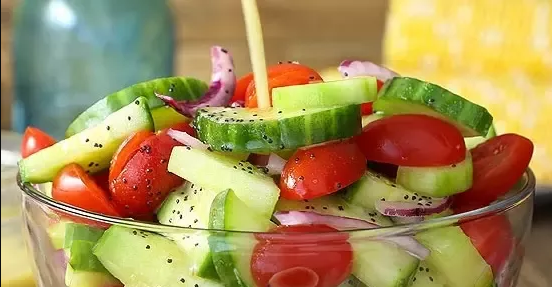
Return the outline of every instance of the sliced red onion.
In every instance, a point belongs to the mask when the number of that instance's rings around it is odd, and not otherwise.
[[[273,214],[281,225],[290,225],[313,224],[324,224],[339,230],[369,229],[377,228],[379,226],[363,220],[352,218],[338,216],[319,214],[319,213],[304,211],[280,211]]]
[[[282,172],[287,161],[276,154],[275,153],[271,153],[268,160],[266,167],[268,171],[268,174],[273,175],[280,175]]]
[[[293,287],[314,287],[318,286],[319,281],[319,277],[317,273],[313,270],[309,268],[299,266],[280,271],[272,276],[268,282],[268,286],[273,287],[291,287],[294,283]],[[300,285],[298,285],[297,278],[308,279]]]
[[[423,216],[394,216],[391,218],[393,221],[393,222],[401,224],[412,224],[421,222],[425,219],[424,218]]]
[[[66,252],[62,249],[55,250],[52,256],[53,258],[54,269],[56,270],[56,274],[59,276],[60,280],[64,280],[69,259]]]
[[[227,106],[229,103],[233,95],[236,83],[233,60],[231,54],[224,48],[217,46],[213,46],[211,49],[212,73],[211,83],[208,90],[199,100],[194,102],[182,101],[177,101],[168,96],[157,94],[155,95],[167,104],[182,114],[189,117],[193,117],[198,109],[205,107]]]
[[[344,78],[349,78],[361,76],[370,76],[375,77],[379,80],[384,82],[391,78],[399,76],[396,72],[368,61],[348,60],[343,60],[339,66],[338,69]]]
[[[204,150],[208,149],[208,146],[199,140],[197,139],[185,132],[179,131],[172,129],[167,130],[167,135],[179,142],[190,147]]]
[[[408,202],[386,201],[377,201],[375,204],[375,209],[384,215],[389,216],[395,216],[408,217],[413,216],[415,217],[429,215],[441,212],[450,207],[452,201],[450,197],[446,197],[441,199],[433,199],[426,202]]]

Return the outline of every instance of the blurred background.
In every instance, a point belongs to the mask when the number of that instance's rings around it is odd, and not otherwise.
[[[535,152],[531,166],[536,172],[541,196],[537,203],[548,207],[552,182],[552,40],[552,0],[529,0],[521,1],[499,0],[364,0],[258,0],[263,27],[267,62],[273,64],[279,61],[295,60],[319,70],[328,79],[339,78],[336,68],[343,59],[358,59],[382,63],[402,74],[435,82],[490,109],[499,133],[514,132],[527,136],[535,143]],[[4,180],[8,157],[4,149],[18,150],[18,134],[28,125],[36,126],[59,138],[72,119],[91,104],[109,94],[137,82],[172,75],[192,76],[208,82],[210,75],[209,46],[222,45],[232,52],[238,75],[250,72],[250,64],[240,4],[240,0],[1,0],[1,124],[3,130],[11,130],[16,133],[2,133],[2,250],[14,249],[5,238],[4,217],[8,204],[4,194],[16,192]],[[552,286],[544,271],[552,255],[529,250],[531,258],[525,266],[521,286]],[[532,246],[541,246],[552,239],[552,228],[536,229]],[[2,279],[16,271],[6,269],[2,255]],[[540,222],[552,223],[550,216]]]

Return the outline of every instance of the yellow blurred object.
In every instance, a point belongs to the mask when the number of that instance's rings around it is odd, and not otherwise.
[[[436,83],[489,109],[493,115],[498,134],[509,132],[518,133],[531,139],[535,146],[531,167],[535,173],[539,184],[552,184],[552,0],[529,0],[521,1],[499,0],[393,0],[390,4],[387,28],[384,41],[384,64],[402,75],[415,77]]]
[[[343,78],[342,77],[337,68],[338,67],[328,67],[323,70],[319,71],[319,75],[321,76],[324,81],[333,81],[340,80]]]
[[[31,270],[28,265],[28,255],[23,241],[22,240],[21,236],[7,235],[2,234],[1,243],[1,274],[2,272],[1,281],[1,287],[35,287],[34,278]]]

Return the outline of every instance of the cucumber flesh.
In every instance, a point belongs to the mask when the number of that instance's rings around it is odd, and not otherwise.
[[[473,178],[473,169],[471,153],[468,151],[465,158],[462,162],[448,166],[436,167],[409,167],[399,166],[397,173],[396,181],[407,189],[418,193],[422,195],[436,197],[443,197],[452,195],[466,191],[472,186]]]
[[[199,186],[188,181],[184,186],[171,193],[165,200],[157,213],[157,218],[161,224],[184,227],[206,229],[208,228],[210,210],[212,202],[217,193]],[[191,274],[210,279],[217,279],[218,277],[214,268],[209,247],[207,242],[208,232],[201,230],[190,230],[185,233],[176,233],[166,234],[166,236],[173,240],[188,254],[191,265],[190,270]]]
[[[419,266],[408,287],[445,287],[443,280],[439,278],[440,276],[423,261],[421,261]]]
[[[374,113],[369,115],[363,116],[362,117],[362,126],[363,128],[372,122],[380,119],[384,117],[383,114],[380,114]]]
[[[460,227],[456,226],[437,228],[421,232],[414,237],[431,251],[425,262],[431,270],[438,274],[445,280],[446,286],[459,287],[488,287],[493,285],[493,276],[491,268],[480,255],[477,250],[472,244],[470,238],[465,235]]]
[[[192,120],[179,113],[171,107],[167,106],[162,106],[151,110],[151,114],[153,119],[154,125],[155,130],[157,131],[172,127],[173,126],[178,123],[184,123],[189,122]]]
[[[66,269],[65,278],[65,285],[68,287],[93,287],[116,286],[120,286],[121,284],[118,280],[108,273],[90,271],[74,270],[69,264]]]
[[[329,107],[341,105],[358,104],[374,101],[377,96],[377,80],[373,77],[364,77],[362,78],[357,78],[333,81],[301,85],[297,85],[274,88],[272,91],[272,104],[275,109],[288,110],[306,108],[325,107]]]
[[[103,265],[108,270],[126,286],[156,286],[171,287],[192,286],[196,285],[204,287],[222,287],[223,285],[215,281],[199,278],[188,273],[189,263],[187,254],[182,251],[175,242],[158,234],[112,225],[100,239],[94,249],[94,253]]]
[[[128,137],[134,133],[141,130],[153,130],[153,123],[146,99],[141,97],[137,99],[133,102],[107,117],[104,121],[94,126],[55,144],[47,148],[43,149],[19,162],[19,167],[21,178],[24,182],[41,183],[52,181],[59,171],[68,164],[72,163],[76,163],[83,167],[88,173],[94,173],[108,168],[113,155],[121,143]]]
[[[338,287],[369,287],[363,283],[354,276],[352,275],[350,275],[345,281],[341,283]]]
[[[265,153],[289,149],[291,150],[301,147],[354,136],[361,132],[361,125],[360,104],[325,108],[314,108],[298,110],[283,111],[275,109],[268,109],[264,110],[243,108],[230,108],[216,107],[200,109],[197,114],[194,123],[199,139],[210,146],[214,150],[223,151]]]
[[[422,81],[417,79],[405,77],[395,77],[385,83],[378,95],[378,99],[374,102],[373,107],[375,111],[380,111],[387,115],[400,114],[424,114],[441,118],[448,121],[457,126],[464,136],[468,137],[475,136],[486,135],[491,127],[493,120],[492,115],[483,107],[469,101],[437,85]]]
[[[373,209],[368,208],[364,208],[349,204],[339,197],[334,195],[329,195],[314,199],[299,201],[293,200],[279,199],[275,209],[278,211],[307,211],[321,214],[345,217],[359,219],[381,226],[389,226],[393,224],[388,218],[381,215]]]
[[[159,107],[164,106],[163,102],[155,96],[155,93],[170,96],[177,100],[192,100],[199,99],[207,90],[207,83],[193,78],[175,77],[166,77],[152,80],[136,84],[109,95],[94,104],[76,118],[69,126],[65,133],[67,138],[79,133],[84,130],[100,123],[108,116],[134,101],[140,97],[144,97],[147,101],[148,106],[152,109]]]
[[[496,136],[496,131],[493,124],[489,130],[488,134],[484,137],[482,136],[468,137],[464,138],[465,144],[468,150],[470,150],[489,139]]]
[[[220,191],[227,189],[233,189],[238,197],[248,206],[269,218],[278,199],[280,190],[272,178],[249,163],[245,161],[241,161],[207,150],[202,150],[184,146],[173,148],[169,161],[168,168],[169,172],[173,173],[191,182],[209,190]],[[216,176],[212,173],[215,172]]]
[[[252,233],[236,233],[224,232],[212,232],[208,239],[209,245],[212,255],[214,265],[219,276],[225,286],[243,286],[256,287],[250,267],[253,249],[257,241]],[[209,228],[218,230],[233,231],[237,230],[241,231],[262,232],[266,232],[272,227],[272,223],[262,214],[257,213],[240,200],[232,190],[227,190],[218,194],[213,201],[210,212]]]

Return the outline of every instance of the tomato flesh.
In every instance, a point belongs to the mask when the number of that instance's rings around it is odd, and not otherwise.
[[[367,115],[369,115],[373,113],[373,102],[369,102],[367,103],[362,103],[361,106],[361,114],[362,116]]]
[[[413,166],[420,167],[449,165],[458,163],[465,159],[466,151],[464,140],[460,132],[456,127],[449,123],[431,116],[406,114],[390,116],[370,123],[364,127],[362,133],[355,138],[367,160],[401,166]]]
[[[282,173],[280,181],[281,196],[286,199],[295,200],[311,199],[333,193],[353,183],[357,180],[364,174],[366,167],[366,161],[357,145],[353,141],[345,140],[297,150],[290,158],[287,162]]]
[[[143,130],[135,133],[126,139],[119,147],[112,158],[109,173],[109,182],[113,182],[116,178],[121,172],[127,163],[138,151],[140,147],[140,144],[148,138],[155,135],[154,133],[148,130]]]
[[[111,216],[121,216],[121,214],[115,207],[110,200],[107,191],[103,190],[96,182],[93,177],[88,174],[79,164],[69,164],[63,168],[53,180],[52,191],[52,197],[56,200],[84,209],[93,212]]]
[[[277,227],[269,233],[256,235],[258,242],[254,249],[251,261],[251,271],[257,286],[267,286],[271,278],[277,273],[298,267],[313,270],[318,276],[316,287],[336,287],[347,278],[351,272],[353,253],[347,234],[337,232],[337,230],[325,225],[297,225],[295,226],[281,226]],[[296,272],[295,276],[308,276],[310,277],[294,278],[294,282],[311,282],[311,274],[307,272]]]
[[[23,158],[25,158],[43,149],[53,145],[57,142],[54,138],[37,128],[33,127],[27,127],[24,133],[21,145],[21,154]]]
[[[503,134],[490,139],[471,150],[473,165],[473,183],[471,188],[465,192],[458,194],[454,196],[454,206],[458,209],[466,210],[475,209],[486,206],[505,194],[514,187],[529,165],[533,151],[533,144],[529,139],[515,134]]]
[[[246,92],[247,89],[254,77],[253,72],[249,73],[237,80],[236,85],[233,96],[231,99],[230,103],[238,102],[243,101],[241,102],[245,102]]]

